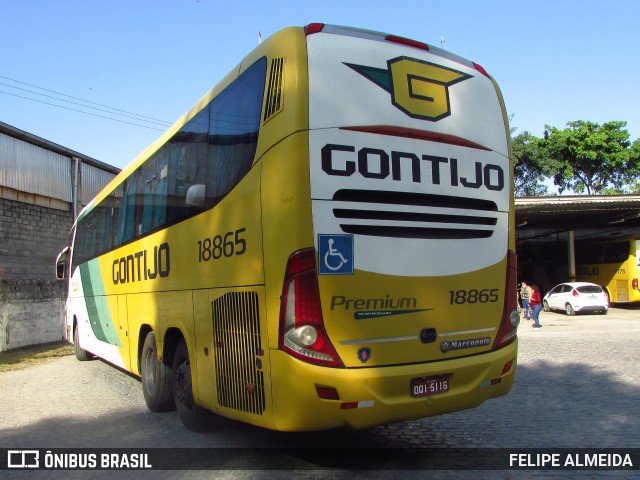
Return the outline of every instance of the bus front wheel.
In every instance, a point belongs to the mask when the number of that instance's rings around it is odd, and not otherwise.
[[[175,353],[173,365],[174,385],[174,398],[177,411],[183,424],[190,430],[198,432],[206,430],[208,414],[206,410],[195,404],[193,396],[191,369],[188,349],[184,340],[181,340],[178,344]]]
[[[173,378],[171,369],[163,362],[158,360],[155,337],[154,332],[149,332],[146,336],[140,361],[140,369],[144,398],[149,409],[154,412],[161,412],[174,410],[175,406],[173,396]]]
[[[87,361],[92,359],[92,355],[80,346],[79,341],[79,329],[77,325],[74,332],[74,352],[77,360],[82,361]]]

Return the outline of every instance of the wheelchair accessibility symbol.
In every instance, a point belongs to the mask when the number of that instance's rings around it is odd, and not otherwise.
[[[319,261],[319,274],[353,274],[354,270],[353,261],[354,254],[353,249],[353,236],[349,235],[318,235]]]

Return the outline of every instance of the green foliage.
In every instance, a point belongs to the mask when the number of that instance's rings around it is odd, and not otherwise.
[[[638,141],[631,145],[626,127],[626,122],[618,121],[607,122],[602,125],[592,122],[581,120],[567,123],[568,128],[562,130],[546,125],[544,139],[541,145],[546,164],[540,168],[552,177],[560,192],[569,189],[577,193],[586,193],[590,195],[609,193],[624,193],[637,184],[637,177],[640,170],[640,145]]]
[[[580,194],[612,194],[631,193],[640,194],[640,138],[631,144],[625,121],[613,121],[601,124],[580,120],[567,123],[567,128],[562,130],[546,125],[543,139],[525,132],[513,137],[516,128],[511,128],[512,146],[515,168],[515,196],[532,196],[547,195],[548,189],[544,182],[552,178],[560,193],[567,190]]]
[[[514,167],[515,196],[539,196],[547,194],[547,187],[542,183],[545,178],[545,173],[542,167],[545,165],[542,146],[542,139],[536,137],[525,131],[512,139],[512,148],[515,166]]]

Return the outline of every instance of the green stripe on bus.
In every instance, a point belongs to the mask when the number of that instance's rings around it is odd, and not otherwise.
[[[100,341],[121,347],[123,346],[118,337],[108,305],[100,273],[98,260],[96,259],[80,265],[80,271],[84,294],[85,301],[91,327],[96,338]]]

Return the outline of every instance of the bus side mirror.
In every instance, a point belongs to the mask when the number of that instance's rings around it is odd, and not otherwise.
[[[65,273],[67,269],[67,263],[69,247],[65,247],[58,255],[56,259],[56,278],[59,280],[63,280],[65,277]]]
[[[194,206],[200,208],[204,207],[205,197],[205,184],[196,184],[189,187],[186,194],[186,204],[189,206]]]

